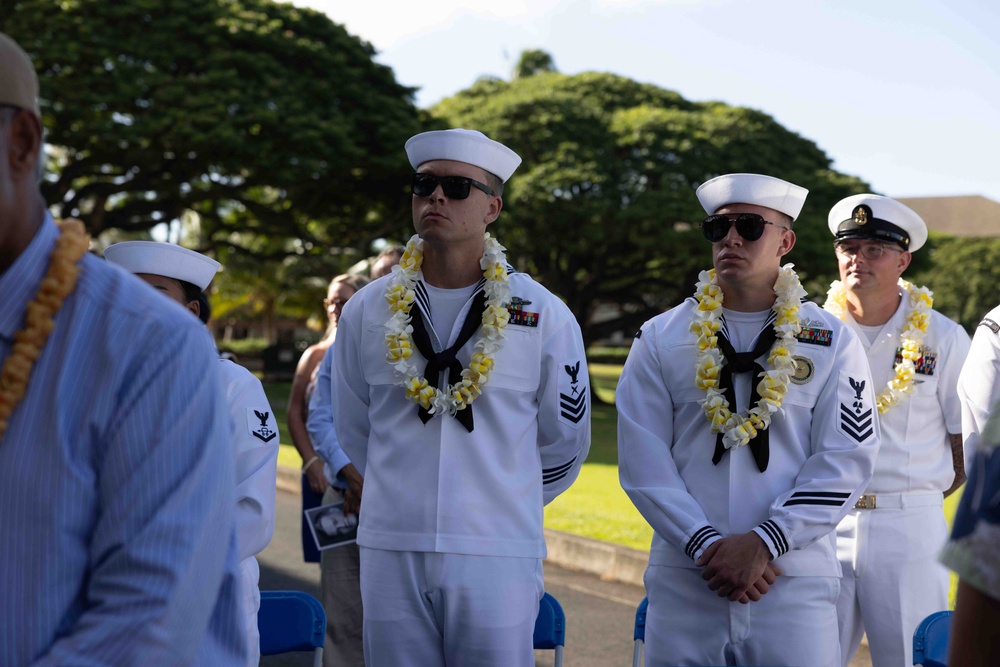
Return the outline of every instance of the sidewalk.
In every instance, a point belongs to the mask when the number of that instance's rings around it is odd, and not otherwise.
[[[546,529],[545,534],[548,551],[547,561],[566,568],[593,574],[607,581],[616,581],[641,587],[643,586],[642,577],[648,561],[648,552],[615,545],[605,542],[568,533]],[[301,474],[299,469],[278,465],[277,486],[279,490],[295,494],[301,494]]]

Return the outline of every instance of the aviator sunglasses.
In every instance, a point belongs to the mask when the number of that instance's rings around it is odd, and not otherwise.
[[[722,241],[727,235],[731,226],[735,224],[738,233],[744,240],[755,241],[761,238],[766,225],[773,225],[785,230],[789,228],[766,220],[758,214],[744,213],[742,214],[734,214],[712,215],[705,218],[700,225],[706,239],[714,243]]]
[[[412,194],[419,197],[430,197],[440,184],[443,193],[448,199],[458,200],[467,199],[473,186],[492,196],[496,193],[485,184],[470,178],[459,176],[437,176],[425,173],[414,173],[412,180]]]

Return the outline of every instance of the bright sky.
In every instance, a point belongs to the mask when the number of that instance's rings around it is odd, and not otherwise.
[[[401,84],[418,87],[417,104],[424,108],[465,88],[485,74],[507,78],[523,49],[540,48],[551,54],[559,72],[608,71],[676,91],[691,101],[719,100],[764,111],[790,129],[817,143],[834,161],[835,169],[867,180],[877,192],[891,196],[983,195],[1000,203],[1000,2],[985,0],[501,0],[474,3],[455,0],[294,0],[294,4],[317,8],[377,49],[378,61],[392,68]]]

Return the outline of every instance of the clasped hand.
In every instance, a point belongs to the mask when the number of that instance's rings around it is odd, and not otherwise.
[[[708,587],[722,597],[745,604],[759,601],[781,574],[781,570],[770,562],[770,552],[758,534],[751,532],[744,534],[722,538],[709,546],[696,561],[696,565],[704,568],[702,576],[708,583]]]

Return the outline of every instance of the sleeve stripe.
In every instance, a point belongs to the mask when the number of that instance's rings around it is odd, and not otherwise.
[[[577,457],[575,457],[567,463],[562,465],[553,467],[551,468],[543,469],[543,476],[550,475],[561,472],[564,472],[572,467],[576,461]]]
[[[771,519],[759,525],[760,527],[770,538],[779,557],[788,551],[788,545],[782,532],[778,526]]]
[[[562,479],[567,475],[569,471],[568,470],[554,476],[549,476],[543,477],[543,485],[552,483],[558,481]]]
[[[786,501],[782,506],[785,507],[800,505],[813,505],[836,506],[843,506],[846,501],[815,499],[794,499]]]
[[[689,558],[694,559],[695,555],[705,542],[715,536],[722,536],[711,526],[704,526],[695,533],[689,541],[685,551]]]
[[[804,497],[827,498],[841,498],[846,500],[851,494],[848,492],[796,492],[790,497],[795,498]]]

